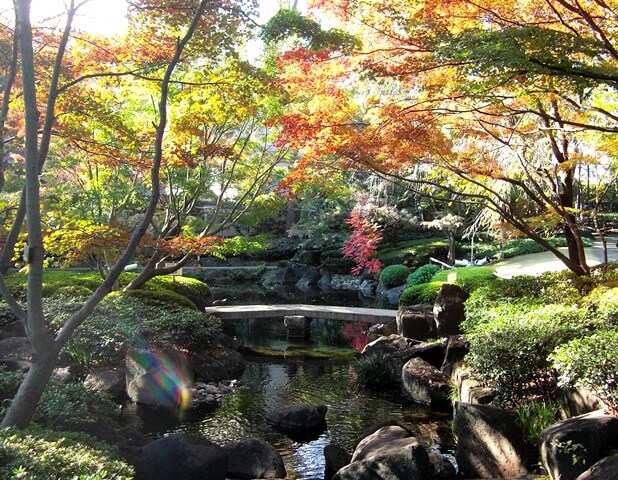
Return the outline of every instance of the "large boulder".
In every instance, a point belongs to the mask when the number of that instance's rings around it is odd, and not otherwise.
[[[349,464],[352,456],[342,447],[336,444],[330,443],[324,447],[325,469],[324,480],[331,480],[337,471]]]
[[[227,445],[223,447],[228,456],[228,465],[227,478],[244,480],[259,479],[286,478],[286,471],[282,457],[274,447],[262,440],[251,438]]]
[[[356,448],[350,464],[339,470],[336,478],[343,480],[398,480],[402,479],[411,480],[423,480],[432,478],[434,470],[426,450],[415,438],[410,436],[407,430],[394,426],[384,427],[362,440]]]
[[[542,462],[552,480],[575,480],[580,475],[604,457],[607,450],[618,445],[618,417],[607,415],[601,410],[583,415],[571,418],[553,425],[543,431],[539,437]]]
[[[369,355],[375,355],[384,358],[394,353],[398,353],[402,351],[408,351],[413,347],[421,343],[420,341],[415,340],[403,337],[399,335],[392,334],[384,337],[381,337],[365,346],[362,352],[362,356]]]
[[[33,351],[29,340],[25,337],[10,337],[0,341],[0,365],[4,365],[8,370],[18,370],[25,371],[30,368]]]
[[[362,356],[376,356],[383,359],[386,363],[388,368],[390,380],[398,385],[401,381],[401,371],[404,365],[413,355],[413,348],[421,342],[392,334],[384,337],[381,337],[366,345],[362,352]]]
[[[455,480],[457,477],[457,471],[455,467],[448,458],[441,454],[437,452],[429,452],[429,460],[433,467],[434,471],[433,475],[430,480]]]
[[[296,286],[301,289],[305,289],[312,286],[317,286],[321,276],[317,267],[308,267],[303,270],[302,276],[300,278],[296,283]]]
[[[439,370],[444,362],[446,350],[446,344],[442,341],[437,341],[435,342],[423,342],[415,346],[410,349],[411,358],[420,358]]]
[[[355,448],[367,437],[374,434],[379,430],[385,427],[397,427],[404,430],[408,432],[408,436],[413,436],[412,432],[395,420],[390,419],[378,422],[377,422],[364,429],[359,435],[356,443]]]
[[[436,368],[419,358],[411,358],[404,366],[401,373],[402,394],[408,398],[415,402],[431,405],[433,407],[443,407],[450,405],[449,398],[451,387],[450,379]]]
[[[276,283],[279,285],[293,285],[297,283],[299,279],[299,277],[293,268],[289,266],[287,266],[278,269],[275,274],[276,278]]]
[[[407,338],[410,338],[422,341],[436,337],[436,327],[433,312],[433,306],[429,305],[416,305],[414,306],[404,306],[399,309],[396,316],[397,334]]]
[[[274,428],[287,434],[290,438],[307,439],[315,438],[326,429],[326,421],[325,417],[327,410],[327,405],[314,405],[308,404],[276,409],[267,413],[267,420]]]
[[[469,295],[457,285],[445,283],[441,287],[433,308],[434,316],[438,337],[460,334],[460,325],[465,320],[464,303],[467,299]]]
[[[599,480],[618,479],[618,453],[604,458],[595,464],[590,468],[577,477],[577,480]]]
[[[387,290],[384,294],[388,303],[392,305],[397,305],[399,301],[399,299],[401,295],[406,288],[406,285],[402,285]]]
[[[174,434],[149,443],[142,450],[141,460],[136,470],[136,480],[225,480],[228,469],[228,456],[223,448],[205,439],[189,434]]]
[[[189,387],[193,382],[193,372],[186,358],[179,352],[169,349],[159,352],[137,349],[130,349],[127,354],[126,361],[126,393],[133,402],[155,407],[176,407],[180,405],[186,405],[190,399]]]
[[[455,434],[458,439],[456,451],[456,459],[460,472],[475,477],[496,479],[501,478],[516,478],[527,474],[528,448],[525,442],[515,414],[495,407],[456,402],[453,422]]]
[[[189,356],[196,378],[206,383],[213,382],[217,383],[223,380],[238,378],[242,375],[246,366],[246,362],[240,353],[229,348],[221,347],[220,348],[194,353]]]
[[[84,381],[84,385],[89,388],[98,391],[106,392],[116,399],[126,399],[126,375],[124,371],[112,368],[95,368],[89,372]]]

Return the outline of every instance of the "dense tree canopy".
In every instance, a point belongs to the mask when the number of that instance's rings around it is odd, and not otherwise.
[[[474,202],[495,211],[503,221],[495,225],[529,236],[554,252],[570,269],[583,275],[588,272],[577,218],[585,212],[576,208],[578,167],[596,165],[608,172],[615,168],[614,134],[616,129],[615,98],[617,60],[615,46],[615,4],[594,1],[582,3],[562,0],[543,2],[477,2],[459,1],[431,2],[346,0],[334,2],[313,1],[313,6],[336,17],[347,30],[363,40],[363,47],[349,54],[336,50],[290,49],[280,57],[281,84],[290,97],[290,106],[282,116],[282,141],[305,151],[294,176],[301,178],[317,168],[330,167],[336,160],[338,167],[371,169],[410,183],[412,189],[419,185],[417,165],[424,165],[453,178],[449,181],[432,183],[437,188],[446,188],[463,201]],[[547,231],[562,229],[570,246],[567,256],[545,241]],[[421,183],[433,185],[426,175]]]

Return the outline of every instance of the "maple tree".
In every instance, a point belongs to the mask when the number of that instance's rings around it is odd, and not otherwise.
[[[8,114],[3,119],[3,147],[22,154],[25,176],[24,188],[16,179],[17,193],[21,187],[21,200],[10,216],[12,226],[5,240],[3,260],[12,256],[25,220],[26,245],[24,258],[28,271],[26,308],[22,307],[11,294],[0,275],[0,292],[13,312],[22,323],[34,352],[31,366],[2,422],[2,426],[26,427],[51,374],[61,349],[104,297],[110,292],[123,269],[132,259],[151,226],[156,215],[162,193],[160,173],[167,163],[170,122],[176,121],[170,114],[169,106],[178,85],[183,85],[179,78],[190,62],[215,63],[224,54],[232,51],[247,23],[243,9],[252,8],[252,2],[140,0],[132,2],[132,30],[124,40],[96,38],[73,30],[72,21],[79,7],[74,0],[67,2],[66,25],[60,33],[44,28],[33,28],[30,18],[30,0],[19,0],[15,2],[16,24],[11,45],[20,48],[12,58],[18,58],[13,88],[3,99],[2,110],[8,105]],[[72,238],[77,252],[108,247],[110,242],[119,245],[103,282],[77,311],[57,330],[51,330],[43,312],[42,277],[45,255],[46,229],[44,219],[46,205],[54,203],[47,198],[53,190],[42,184],[42,178],[52,183],[59,171],[51,158],[74,156],[75,165],[82,154],[87,157],[90,167],[101,165],[114,169],[127,164],[148,196],[132,222],[119,229],[112,223],[107,231],[92,219],[63,226],[66,233],[74,224],[78,238]],[[149,86],[151,99],[136,116],[126,116],[120,99],[113,96],[120,92],[119,87],[127,78],[138,79]],[[165,252],[178,248],[172,239],[159,246]],[[96,88],[103,79],[108,90]],[[201,241],[191,242],[191,248],[196,248]],[[92,234],[90,239],[83,237],[88,230]]]
[[[614,41],[615,7],[603,2],[578,3],[567,0],[551,0],[542,4],[525,0],[500,3],[459,1],[426,2],[367,0],[345,0],[334,2],[312,1],[313,6],[335,14],[347,30],[364,39],[364,47],[350,54],[301,48],[288,50],[280,59],[281,83],[292,103],[282,117],[282,142],[303,149],[304,155],[294,175],[301,178],[307,169],[326,168],[336,161],[338,167],[370,169],[416,187],[419,183],[407,173],[421,163],[462,181],[445,186],[457,197],[495,211],[512,231],[530,237],[552,251],[569,268],[580,275],[589,273],[577,218],[584,213],[575,208],[577,165],[599,163],[609,166],[615,159],[615,149],[609,146],[616,127],[613,111],[617,61]],[[548,244],[546,233],[561,228],[568,243],[568,255]],[[436,188],[445,188],[444,184],[428,182]],[[594,131],[605,139],[593,138]]]

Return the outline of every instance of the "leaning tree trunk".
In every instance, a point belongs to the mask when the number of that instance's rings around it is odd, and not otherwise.
[[[41,351],[35,351],[32,360],[31,365],[12,402],[11,407],[3,419],[1,426],[14,426],[20,429],[26,428],[35,412],[38,403],[47,385],[49,379],[53,371],[60,349],[57,345],[50,345],[50,347]]]

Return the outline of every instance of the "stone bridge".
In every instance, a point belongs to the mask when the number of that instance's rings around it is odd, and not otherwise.
[[[387,323],[395,320],[396,316],[395,310],[354,307],[294,304],[285,304],[283,305],[247,305],[206,307],[205,312],[219,317],[222,321],[227,322],[243,319],[255,319],[282,318],[290,316],[303,316],[307,318],[322,318],[348,322]]]

